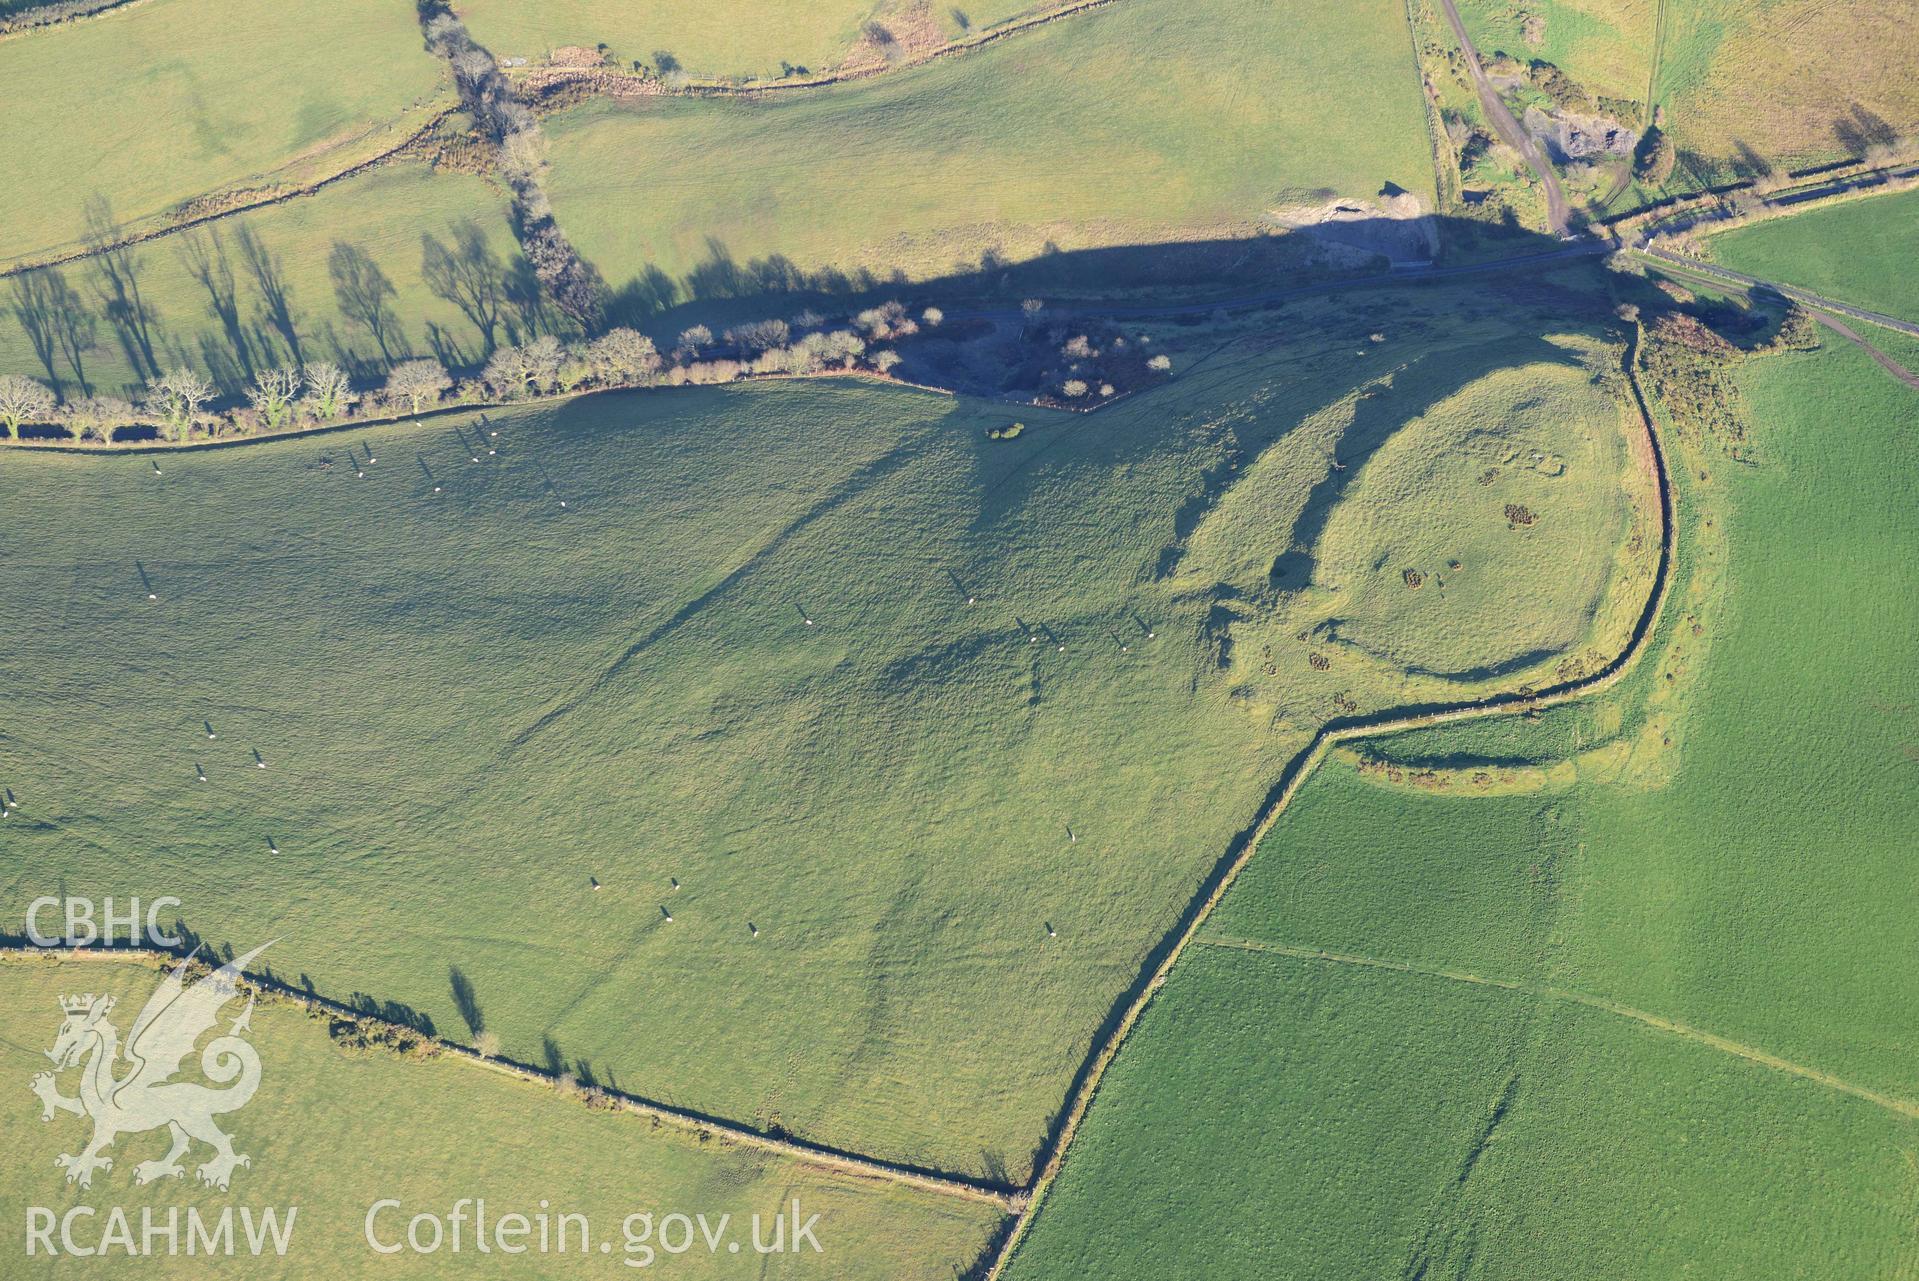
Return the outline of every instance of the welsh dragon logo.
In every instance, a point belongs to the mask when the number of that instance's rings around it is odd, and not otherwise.
[[[216,1125],[213,1118],[240,1109],[255,1095],[261,1076],[260,1056],[244,1036],[249,1031],[254,999],[200,1054],[200,1068],[207,1079],[224,1088],[173,1079],[202,1036],[214,1027],[222,1007],[238,994],[238,976],[269,944],[241,956],[190,986],[185,978],[191,955],[172,970],[142,1007],[122,1048],[117,1028],[107,1019],[115,1006],[111,996],[62,997],[60,1003],[65,1017],[49,1057],[57,1066],[34,1077],[30,1087],[43,1103],[43,1122],[63,1111],[92,1119],[93,1138],[80,1152],[56,1157],[69,1182],[88,1187],[96,1170],[111,1170],[112,1159],[102,1154],[120,1136],[167,1127],[173,1146],[162,1159],[141,1162],[133,1168],[136,1184],[184,1174],[180,1160],[195,1139],[213,1148],[213,1156],[196,1170],[200,1182],[225,1190],[236,1167],[251,1165],[250,1157],[234,1152],[231,1138]],[[81,1069],[77,1098],[60,1094],[55,1074],[76,1067]]]

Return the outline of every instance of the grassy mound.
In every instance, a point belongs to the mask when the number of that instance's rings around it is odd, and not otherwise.
[[[1592,634],[1601,612],[1614,603],[1624,607],[1612,625],[1631,623],[1631,600],[1612,600],[1617,557],[1626,541],[1630,512],[1617,501],[1622,491],[1651,496],[1631,475],[1634,433],[1630,408],[1614,397],[1603,363],[1611,353],[1589,347],[1582,352],[1588,363],[1558,363],[1501,370],[1439,403],[1384,441],[1330,512],[1313,555],[1316,590],[1292,617],[1328,638],[1402,668],[1462,676],[1509,671],[1575,648]],[[1547,545],[1514,555],[1513,541],[1536,540]],[[1524,592],[1530,603],[1523,615],[1504,606]]]
[[[586,1215],[590,1262],[580,1256],[578,1224],[570,1226],[566,1253],[539,1254],[537,1226],[516,1258],[493,1251],[485,1263],[496,1276],[526,1277],[650,1262],[637,1246],[629,1253],[622,1221],[644,1212],[654,1219],[650,1261],[691,1277],[758,1277],[769,1263],[784,1277],[945,1278],[977,1257],[1000,1216],[993,1206],[851,1176],[618,1111],[592,1109],[542,1086],[447,1057],[404,1058],[385,1050],[353,1050],[329,1036],[328,1023],[285,1001],[257,1006],[249,1036],[262,1061],[261,1085],[249,1105],[218,1120],[252,1165],[235,1171],[230,1194],[211,1193],[194,1183],[193,1167],[210,1154],[197,1142],[184,1160],[184,1177],[135,1186],[134,1165],[166,1154],[165,1131],[122,1135],[109,1152],[115,1163],[83,1193],[66,1186],[52,1156],[78,1150],[92,1130],[85,1119],[62,1113],[49,1125],[24,1083],[50,1065],[42,1055],[61,1026],[60,997],[89,991],[117,998],[112,1020],[123,1035],[162,975],[134,960],[12,959],[0,961],[0,1068],[20,1083],[5,1108],[10,1132],[31,1140],[0,1179],[0,1201],[11,1207],[99,1204],[98,1220],[76,1219],[78,1242],[97,1241],[110,1206],[123,1206],[139,1242],[143,1208],[164,1224],[172,1207],[180,1216],[180,1249],[168,1258],[164,1237],[142,1271],[167,1278],[205,1275],[206,1262],[186,1255],[186,1205],[211,1222],[228,1206],[298,1208],[286,1257],[241,1263],[286,1278],[430,1277],[475,1260],[474,1207],[468,1202],[459,1255],[452,1254],[450,1235],[438,1254],[377,1254],[363,1235],[369,1209],[384,1198],[403,1203],[381,1211],[374,1226],[383,1245],[404,1240],[408,1218],[424,1211],[445,1220],[461,1198],[484,1198],[489,1227],[508,1214],[558,1214]],[[772,1241],[771,1216],[797,1198],[822,1248],[764,1257],[752,1250],[752,1216],[763,1216],[762,1242]],[[660,1251],[660,1219],[671,1213],[697,1214],[741,1250],[711,1252],[696,1233],[690,1252]],[[18,1246],[7,1273],[18,1278],[64,1276],[71,1259],[27,1256]],[[188,1056],[182,1080],[198,1081],[198,1055]],[[77,1075],[68,1071],[58,1082],[64,1094],[75,1093]],[[243,1007],[238,1001],[224,1010],[221,1031]]]
[[[1238,0],[1186,4],[1128,0],[957,58],[850,86],[741,100],[672,98],[587,105],[551,120],[553,202],[575,243],[616,285],[652,267],[695,296],[724,288],[732,268],[779,254],[805,272],[871,270],[925,276],[973,266],[987,250],[1018,260],[1056,247],[1155,243],[1251,229],[1289,192],[1372,196],[1388,181],[1431,197],[1431,166],[1400,8],[1385,0],[1278,7]]]
[[[0,122],[0,153],[8,156],[8,180],[0,186],[0,265],[77,245],[85,231],[87,201],[104,196],[121,219],[142,222],[200,196],[232,187],[265,187],[300,176],[336,172],[402,135],[392,125],[405,113],[424,120],[423,108],[443,90],[441,65],[422,50],[415,11],[376,0],[345,0],[282,14],[233,0],[153,0],[99,18],[0,41],[0,83],[7,85],[9,108]]]

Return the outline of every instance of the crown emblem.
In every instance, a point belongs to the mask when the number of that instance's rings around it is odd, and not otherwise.
[[[63,996],[58,999],[64,1013],[73,1014],[90,1012],[99,998],[92,994],[76,996]]]

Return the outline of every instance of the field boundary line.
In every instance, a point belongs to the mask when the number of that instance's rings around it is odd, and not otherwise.
[[[1764,1050],[1679,1021],[1604,998],[1551,985],[1482,976],[1458,970],[1341,952],[1231,937],[1196,938],[1195,942],[1201,946],[1268,954],[1296,959],[1415,975],[1533,995],[1599,1010],[1709,1047],[1761,1066],[1827,1087],[1911,1119],[1919,1120],[1919,1104],[1849,1082],[1828,1072],[1791,1061]]]
[[[417,421],[452,414],[562,403],[577,398],[625,392],[678,390],[673,385],[658,381],[528,395],[511,400],[486,400],[438,404],[419,410],[300,426],[290,429],[178,442],[157,439],[93,445],[76,444],[69,439],[0,439],[0,453],[8,449],[98,455],[225,449]],[[1095,318],[1148,319],[1277,306],[1294,299],[1378,288],[1423,285],[1471,275],[1496,275],[1607,252],[1605,244],[1595,243],[1487,262],[1348,278],[1196,303],[1101,306],[1090,303],[1060,307],[1061,314]],[[1090,415],[1141,393],[1134,390],[1083,408],[1066,405],[1047,405],[1014,396],[964,392],[867,370],[826,369],[807,373],[748,374],[715,386],[821,379],[862,380],[957,399]],[[954,319],[1018,317],[1017,310],[949,310]]]
[[[716,1134],[740,1146],[773,1153],[814,1165],[901,1184],[924,1191],[993,1205],[1015,1213],[1025,1201],[1021,1191],[949,1173],[876,1158],[793,1137],[770,1134],[752,1127],[605,1086],[597,1087],[622,1111],[645,1116],[691,1134]],[[242,973],[241,980],[255,990],[314,1011],[415,1034],[441,1054],[530,1083],[551,1087],[560,1079],[557,1073],[503,1056],[487,1056],[475,1048],[293,985],[270,974]],[[0,946],[0,957],[69,958],[162,965],[187,959],[190,953],[146,946],[41,947],[13,942]]]
[[[1422,49],[1415,6],[1420,0],[1404,0],[1406,24],[1412,50],[1413,68],[1418,85],[1435,179],[1435,214],[1451,207],[1460,197],[1464,182],[1458,171],[1457,156],[1449,143],[1442,145],[1444,134],[1437,102],[1430,88],[1422,56]],[[1442,154],[1448,159],[1442,163]]]
[[[1460,721],[1529,713],[1585,698],[1611,688],[1632,669],[1650,641],[1666,608],[1676,547],[1676,524],[1672,485],[1663,443],[1634,371],[1642,335],[1637,326],[1620,362],[1650,450],[1660,515],[1660,545],[1654,581],[1625,648],[1599,672],[1534,693],[1505,693],[1463,704],[1409,709],[1328,723],[1287,767],[1252,824],[1235,840],[1199,890],[1181,922],[1148,960],[1140,981],[1103,1042],[1095,1042],[1049,1144],[1051,1149],[1029,1186],[1025,1203],[986,1275],[986,1281],[999,1281],[1038,1214],[1109,1066],[1174,967],[1311,775],[1334,747],[1349,742]]]
[[[273,207],[303,197],[386,164],[430,134],[460,109],[457,104],[438,107],[418,128],[381,151],[350,166],[307,182],[226,208],[167,223],[101,246],[82,246],[50,257],[0,266],[0,281],[46,269],[66,266],[107,253],[147,243],[239,215]],[[130,0],[134,5],[148,0]]]
[[[978,50],[1007,37],[1022,34],[1069,17],[1123,2],[1119,0],[1071,0],[1054,8],[1015,19],[896,61],[849,71],[831,71],[800,78],[732,83],[715,78],[690,78],[678,87],[669,87],[654,78],[598,67],[572,69],[550,66],[527,69],[509,79],[526,82],[530,96],[536,101],[548,93],[578,84],[594,95],[616,98],[681,97],[708,98],[748,98],[825,88],[879,78]]]
[[[108,2],[93,10],[50,21],[33,22],[25,21],[25,16],[34,12],[42,6],[21,10],[19,16],[0,26],[0,42],[21,38],[38,33],[52,33],[64,27],[73,26],[103,18],[128,9],[144,6],[153,0],[108,0]]]

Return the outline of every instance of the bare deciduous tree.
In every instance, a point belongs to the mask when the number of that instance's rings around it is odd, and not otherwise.
[[[622,327],[609,330],[591,344],[588,350],[589,362],[599,377],[615,383],[647,378],[657,373],[662,362],[652,340],[632,329]]]
[[[521,348],[526,370],[526,377],[530,385],[541,391],[551,390],[557,381],[559,372],[567,357],[565,346],[553,335],[540,335]]]
[[[116,428],[135,422],[135,411],[132,405],[118,397],[98,395],[84,398],[69,405],[64,416],[75,442],[83,440],[90,434],[96,436],[104,443],[110,443]]]
[[[481,375],[482,382],[499,398],[509,398],[522,392],[530,382],[523,348],[515,346],[505,346],[498,349],[488,361]]]
[[[248,399],[268,430],[278,430],[288,421],[303,383],[302,373],[297,369],[288,367],[258,371],[255,376],[253,386],[248,389]]]
[[[725,334],[727,341],[738,346],[751,355],[786,344],[790,336],[790,327],[786,321],[778,319],[767,319],[730,327]]]
[[[188,367],[179,367],[167,373],[149,385],[146,398],[147,408],[165,427],[170,438],[178,442],[186,439],[203,406],[214,397],[215,388],[196,371]]]
[[[10,437],[17,440],[22,423],[46,418],[52,413],[56,398],[48,388],[36,380],[18,375],[0,375],[0,424],[5,426]]]
[[[409,413],[418,414],[425,405],[437,402],[452,387],[452,382],[444,367],[434,359],[415,359],[403,362],[395,367],[389,375],[385,387],[386,394],[391,401],[404,401],[409,407]]]
[[[855,324],[876,341],[910,336],[918,331],[918,324],[906,315],[904,306],[896,301],[889,301],[878,306],[862,310],[855,318]]]
[[[347,374],[336,365],[329,362],[322,362],[308,366],[305,370],[306,395],[303,402],[310,414],[318,421],[327,422],[348,412],[359,397],[352,389]]]
[[[713,332],[704,324],[697,324],[680,332],[674,354],[676,359],[685,360],[700,353],[704,349],[713,343]]]
[[[866,349],[866,342],[856,334],[848,330],[837,330],[824,335],[823,354],[828,361],[838,360],[848,369]]]

